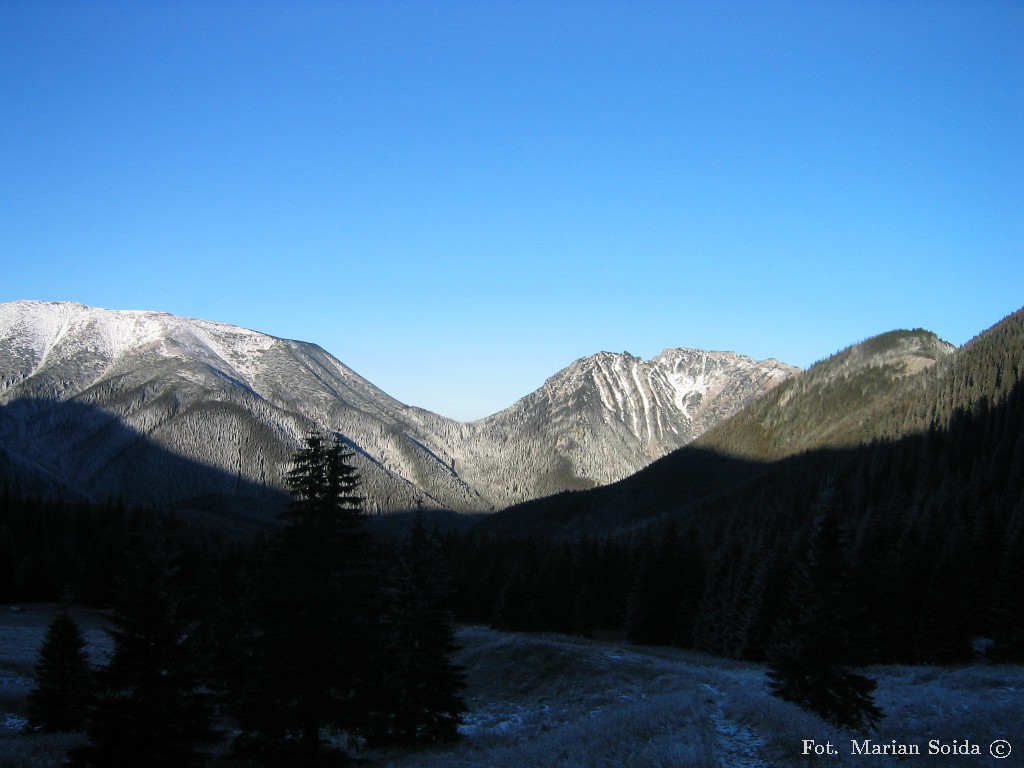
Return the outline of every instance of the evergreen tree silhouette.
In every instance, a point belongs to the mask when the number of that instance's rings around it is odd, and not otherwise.
[[[85,641],[77,623],[66,611],[62,611],[49,625],[35,668],[36,685],[28,696],[28,718],[30,728],[51,732],[71,732],[81,730],[85,723],[85,714],[93,698],[93,675],[85,648]]]
[[[108,666],[98,673],[98,697],[85,725],[89,743],[70,752],[70,765],[76,768],[132,768],[143,765],[154,768],[184,768],[207,761],[201,747],[215,742],[208,697],[201,692],[202,678],[193,645],[195,627],[184,614],[184,597],[176,588],[176,564],[160,531],[146,531],[132,540],[128,571],[123,581],[113,620],[113,654]]]
[[[314,430],[293,457],[293,467],[286,478],[294,497],[284,517],[286,526],[270,540],[265,578],[252,646],[250,683],[237,712],[243,732],[235,747],[240,751],[272,754],[297,747],[304,759],[314,763],[321,751],[322,730],[329,726],[354,734],[364,730],[370,687],[377,673],[375,660],[381,637],[380,614],[381,599],[373,570],[373,549],[364,528],[363,499],[358,493],[360,480],[350,452],[337,438],[332,441]]]
[[[389,700],[384,721],[386,730],[377,739],[408,745],[455,741],[458,737],[458,727],[466,707],[459,693],[464,684],[463,672],[451,661],[455,649],[453,621],[449,606],[452,590],[440,556],[440,544],[426,530],[421,513],[417,513],[414,524],[401,550],[393,588],[391,634],[385,658],[386,674],[384,686]]]
[[[855,654],[856,630],[848,620],[850,604],[849,575],[839,517],[839,505],[835,482],[830,478],[820,495],[805,548],[805,557],[796,568],[791,596],[790,615],[776,629],[776,639],[769,656],[769,678],[771,691],[779,697],[814,712],[829,722],[851,728],[873,728],[884,715],[872,698],[877,682],[852,670],[848,665]]]

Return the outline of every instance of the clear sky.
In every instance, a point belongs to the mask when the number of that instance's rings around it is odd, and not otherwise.
[[[236,324],[275,335],[315,342],[401,401],[467,420],[505,408],[578,357],[605,350],[650,357],[669,347],[723,349],[804,366],[876,333],[920,325],[959,345],[1024,304],[1024,6],[1015,0],[807,2],[587,1],[229,2],[65,2],[2,0],[0,15],[0,299],[70,300],[114,309],[152,309]]]

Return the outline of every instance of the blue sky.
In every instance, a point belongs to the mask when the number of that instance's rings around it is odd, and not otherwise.
[[[0,299],[70,300],[108,308],[157,310],[221,321],[317,343],[397,399],[459,418],[477,418],[509,405],[576,358],[606,349],[650,357],[671,346],[725,349],[805,366],[865,337],[896,328],[922,326],[959,345],[1024,303],[1024,4],[1017,2],[727,2],[489,2],[62,2],[5,0],[0,15]]]

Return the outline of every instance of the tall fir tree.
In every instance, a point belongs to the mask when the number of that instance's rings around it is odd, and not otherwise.
[[[207,756],[203,748],[218,740],[211,727],[211,706],[202,686],[203,676],[193,644],[197,629],[186,613],[186,599],[178,587],[176,561],[162,530],[144,531],[131,542],[128,570],[123,579],[113,619],[113,653],[108,665],[98,673],[98,694],[86,726],[88,742],[70,753],[73,768],[132,768],[143,765],[154,768],[184,768],[205,763]]]
[[[384,694],[387,698],[376,739],[410,746],[455,741],[458,737],[458,728],[466,708],[459,692],[465,686],[462,671],[451,661],[455,650],[453,620],[450,608],[452,589],[440,555],[440,543],[425,528],[422,515],[418,513],[407,539],[400,551],[397,572],[393,580],[390,637],[385,656]]]
[[[839,517],[840,506],[835,483],[830,477],[819,497],[804,548],[804,556],[795,569],[788,616],[776,627],[774,646],[769,654],[769,672],[770,688],[775,695],[816,713],[824,719],[837,725],[859,729],[875,727],[883,715],[873,700],[875,681],[855,671],[849,666],[856,653],[857,628],[853,627],[846,612],[851,603],[849,591],[850,575]]]
[[[357,735],[364,727],[381,634],[379,589],[373,567],[374,557],[371,541],[363,529],[364,517],[359,475],[351,460],[353,455],[338,438],[331,440],[314,430],[293,457],[293,467],[286,477],[294,498],[283,518],[287,525],[270,540],[263,590],[253,638],[250,682],[237,710],[243,733],[236,745],[239,750],[274,755],[283,750],[304,755],[303,759],[315,762],[320,751],[324,728],[330,727]]]
[[[82,730],[85,723],[85,714],[94,698],[93,674],[85,648],[85,641],[79,626],[67,611],[62,611],[49,625],[35,668],[35,686],[28,696],[28,718],[30,728],[47,732],[72,732]]]

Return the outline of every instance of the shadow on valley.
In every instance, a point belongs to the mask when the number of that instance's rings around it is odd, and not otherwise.
[[[178,553],[196,592],[207,590],[211,600],[219,600],[218,588],[248,576],[253,535],[278,528],[277,514],[288,504],[286,494],[168,451],[122,423],[116,416],[87,404],[21,398],[0,407],[0,602],[70,602],[97,607],[108,606],[120,587],[137,541],[159,535]]]
[[[204,521],[233,527],[259,525],[272,521],[287,503],[287,494],[268,485],[254,482],[243,476],[241,470],[231,473],[171,451],[124,424],[117,416],[83,402],[22,398],[0,406],[0,480],[23,494],[38,496],[55,495],[69,501],[119,499],[129,506],[150,506],[203,517]],[[252,450],[237,440],[232,450],[241,466],[243,450]],[[219,435],[222,442],[231,440]]]
[[[638,526],[649,524],[652,519],[677,507],[682,500],[689,503],[721,495],[760,478],[770,471],[770,464],[725,455],[705,449],[685,447],[657,461],[634,475],[612,484],[582,491],[567,491],[514,506],[484,518],[477,529],[481,534],[504,537],[531,536],[549,539],[590,535],[621,534]]]

